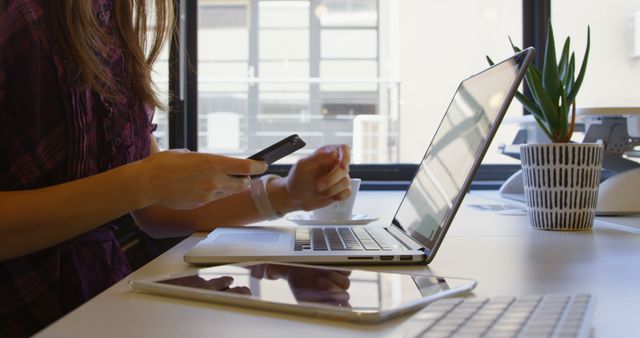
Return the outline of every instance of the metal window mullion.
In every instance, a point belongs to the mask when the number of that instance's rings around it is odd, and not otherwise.
[[[247,106],[245,118],[246,135],[247,149],[259,149],[260,147],[256,135],[258,131],[258,124],[257,117],[259,113],[259,109],[260,85],[256,83],[248,83]],[[260,61],[259,56],[259,0],[251,0],[250,7],[249,47],[249,68],[253,71],[248,71],[250,77],[260,77],[259,65]]]
[[[309,78],[316,78],[320,77],[320,66],[321,50],[320,52],[321,36],[320,32],[321,28],[319,19],[315,14],[314,10],[319,4],[319,0],[309,0]],[[309,83],[309,112],[310,116],[319,115],[321,114],[320,87],[319,83]]]
[[[185,99],[186,136],[187,148],[193,151],[198,150],[198,52],[198,1],[182,0],[185,2],[186,18],[185,22],[186,28],[185,46],[186,50],[185,81],[186,88]]]
[[[175,29],[171,40],[169,54],[169,112],[168,116],[169,132],[169,148],[182,148],[186,147],[186,134],[185,111],[185,94],[184,77],[185,61],[184,42],[186,33],[185,20],[185,2],[180,0],[174,0],[174,5]]]
[[[380,2],[376,0],[376,28],[375,26],[376,34],[376,77],[380,78],[381,71],[380,58],[380,43],[381,39],[380,32]],[[376,96],[378,99],[376,110],[379,116],[381,112],[380,109],[382,102],[380,101],[381,97],[381,84],[376,85]],[[390,110],[386,112],[388,124],[387,122],[387,135],[392,135],[392,126],[390,122]],[[387,154],[389,159],[392,159],[392,151],[391,147],[387,147]],[[391,99],[388,92],[387,90],[387,100]],[[387,139],[387,146],[389,143]]]
[[[547,23],[551,15],[551,7],[550,0],[523,0],[522,5],[523,31],[523,47],[533,46],[536,50],[535,57],[533,63],[541,70],[543,66],[547,31]],[[523,82],[524,88],[524,92],[527,97],[531,98],[531,93],[526,82]],[[524,115],[529,114],[527,110],[523,107]]]

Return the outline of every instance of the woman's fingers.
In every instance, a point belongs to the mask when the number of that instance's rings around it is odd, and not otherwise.
[[[340,162],[341,167],[346,170],[347,170],[348,173],[351,157],[350,156],[350,149],[348,145],[342,144],[338,146],[338,158]]]
[[[234,280],[232,277],[228,276],[224,276],[222,277],[216,278],[211,280],[207,280],[200,278],[198,281],[198,285],[195,286],[199,286],[212,290],[224,290],[228,288],[233,282]]]
[[[350,151],[348,145],[336,145],[330,146],[323,147],[324,153],[330,158],[326,161],[331,163],[330,171],[319,179],[317,183],[317,191],[322,192],[340,182],[344,177],[348,178],[350,157]]]
[[[348,146],[338,145],[327,145],[319,148],[311,155],[300,160],[293,166],[288,175],[286,185],[288,196],[293,203],[297,208],[305,210],[313,210],[325,206],[337,198],[345,198],[349,196],[350,192],[348,181],[350,154]]]
[[[225,290],[223,291],[233,293],[247,295],[251,295],[251,292],[249,288],[244,286],[240,286],[242,287],[233,287]]]
[[[347,290],[350,286],[350,280],[344,276],[340,277],[331,275],[327,276],[321,276],[314,281],[314,287],[319,290]]]
[[[350,179],[348,176],[344,177],[343,177],[337,182],[323,191],[320,192],[321,195],[328,198],[328,197],[332,197],[345,191],[348,191],[347,197],[350,196],[351,192],[350,183]]]
[[[250,178],[247,176],[238,177],[234,177],[227,175],[223,174],[219,175],[215,178],[214,188],[212,192],[217,191],[222,191],[230,193],[238,192],[243,190],[250,185]]]
[[[348,171],[342,168],[336,160],[335,166],[326,174],[319,178],[316,185],[319,192],[322,192],[340,182],[343,178],[348,177]]]
[[[213,171],[221,172],[227,174],[241,176],[246,176],[262,174],[267,170],[268,166],[265,162],[247,159],[242,159],[223,156],[215,155],[210,155],[209,162]]]
[[[209,162],[208,171],[201,173],[206,176],[210,176],[210,183],[206,188],[209,192],[209,198],[211,201],[225,197],[230,194],[242,191],[249,186],[250,182],[249,176],[262,173],[268,168],[267,164],[261,161],[257,161],[245,159],[240,159],[215,155],[209,155]]]
[[[347,290],[350,286],[350,281],[349,276],[339,272],[336,272],[332,271],[329,276],[330,280],[334,283],[341,288]]]
[[[262,173],[269,167],[264,162],[245,159],[241,159],[217,155],[192,152],[183,149],[166,151],[154,154],[143,160],[141,168],[141,178],[147,190],[149,203],[160,205],[176,209],[189,209],[201,206],[212,201],[243,190],[250,184],[249,176]],[[237,175],[240,177],[233,177],[229,175]]]
[[[332,200],[337,201],[341,201],[346,199],[350,197],[353,192],[352,193],[351,189],[347,189],[349,190],[344,190],[337,194],[330,197]]]

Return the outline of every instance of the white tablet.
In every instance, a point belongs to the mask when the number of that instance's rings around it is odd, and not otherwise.
[[[131,285],[133,290],[189,299],[289,313],[360,322],[376,322],[392,318],[407,312],[414,311],[437,299],[469,291],[476,286],[476,282],[468,279],[451,278],[390,272],[377,272],[346,268],[339,268],[277,263],[243,263],[212,267],[186,273],[132,281]]]

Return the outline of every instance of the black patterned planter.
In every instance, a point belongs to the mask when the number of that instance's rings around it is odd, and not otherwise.
[[[532,226],[537,229],[571,231],[578,231],[591,230],[595,214],[603,157],[603,146],[599,144],[528,144],[520,146],[520,153],[528,217]]]

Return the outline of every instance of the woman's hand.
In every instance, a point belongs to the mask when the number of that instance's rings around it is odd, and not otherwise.
[[[326,269],[309,268],[274,264],[260,264],[249,267],[251,277],[258,279],[274,280],[281,279],[287,280],[291,290],[297,300],[319,303],[327,303],[339,306],[350,307],[349,301],[350,295],[347,290],[350,288],[350,279],[351,271]]]
[[[174,209],[189,209],[198,207],[214,200],[240,191],[246,188],[250,183],[249,176],[263,173],[268,168],[265,162],[234,158],[210,154],[191,152],[187,150],[169,150],[154,154],[139,162],[142,174],[142,183],[146,190],[146,195],[150,205],[158,205]],[[229,175],[238,175],[241,177],[233,177]]]
[[[348,145],[327,145],[318,149],[311,155],[299,161],[292,168],[287,178],[283,181],[273,183],[284,185],[288,202],[278,205],[277,201],[271,201],[280,212],[287,212],[299,209],[307,211],[327,206],[333,202],[346,199],[351,195],[349,171],[350,151]]]
[[[162,281],[162,283],[185,287],[215,291],[227,292],[247,295],[251,295],[251,290],[245,286],[232,286],[234,278],[230,276],[224,276],[216,278],[208,279],[198,275],[192,275],[194,276],[189,276],[170,279]]]

